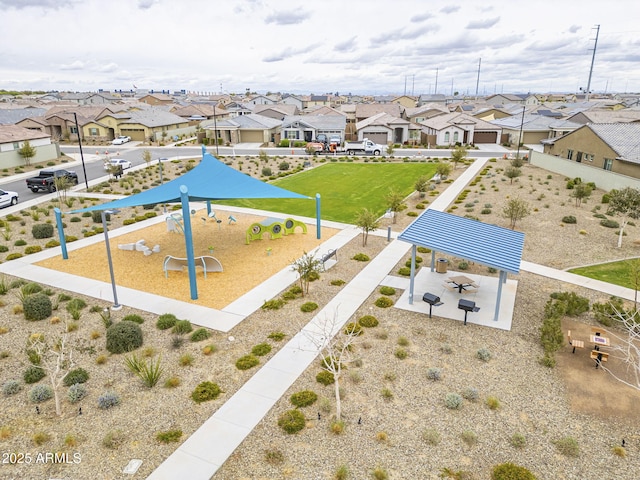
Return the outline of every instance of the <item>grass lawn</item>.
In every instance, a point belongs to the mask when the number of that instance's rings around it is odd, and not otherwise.
[[[392,188],[405,195],[409,195],[414,189],[415,183],[421,175],[432,177],[435,173],[438,164],[428,163],[409,163],[339,164],[329,163],[322,166],[277,180],[273,184],[288,190],[309,196],[314,200],[269,199],[259,200],[241,200],[217,202],[223,204],[240,206],[309,217],[315,217],[315,196],[318,192],[321,196],[321,219],[353,223],[357,212],[366,207],[381,215],[387,210],[385,197]]]
[[[633,289],[637,286],[634,283],[634,273],[640,284],[640,265],[639,260],[626,260],[578,268],[568,270],[572,273]],[[634,269],[634,263],[636,264]]]

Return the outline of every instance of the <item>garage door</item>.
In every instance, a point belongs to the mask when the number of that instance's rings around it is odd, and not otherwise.
[[[367,138],[373,142],[379,144],[386,145],[388,136],[387,132],[366,132],[362,137]]]
[[[240,130],[240,143],[258,143],[262,144],[264,141],[263,130]]]
[[[121,135],[125,136],[129,136],[134,141],[145,141],[145,131],[142,129],[122,129],[121,131]]]
[[[497,132],[482,132],[476,131],[474,133],[473,140],[475,144],[486,144],[488,143],[493,144],[497,143]]]

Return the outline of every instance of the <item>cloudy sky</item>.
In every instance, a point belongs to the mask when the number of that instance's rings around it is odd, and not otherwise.
[[[519,0],[110,0],[0,0],[2,27],[0,31],[0,89],[89,91],[139,88],[238,93],[248,90],[261,92],[391,94],[475,94],[479,71],[478,93],[575,92],[587,86],[597,24],[601,24],[590,90],[597,92],[640,92],[640,4],[635,0],[538,0],[534,2]]]

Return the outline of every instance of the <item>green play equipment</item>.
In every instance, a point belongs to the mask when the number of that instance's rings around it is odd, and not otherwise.
[[[252,241],[257,240],[261,240],[264,234],[269,234],[270,238],[273,239],[282,238],[282,236],[295,233],[295,227],[301,227],[303,233],[307,234],[307,228],[304,223],[291,218],[282,219],[276,218],[268,218],[259,222],[253,223],[248,229],[246,233],[246,244],[248,244]]]

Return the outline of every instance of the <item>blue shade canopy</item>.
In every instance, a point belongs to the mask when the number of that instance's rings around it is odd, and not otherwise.
[[[476,262],[516,275],[519,271],[524,243],[524,233],[435,210],[428,209],[400,234],[398,238],[409,243],[429,248],[433,250]]]
[[[163,184],[140,193],[110,202],[73,211],[78,212],[97,210],[114,209],[164,203],[177,203],[181,201],[180,188],[183,185],[187,187],[189,201],[198,201],[232,199],[282,198],[295,199],[311,199],[309,197],[274,186],[249,176],[224,164],[209,153],[205,153],[200,163],[192,169],[179,177]]]

